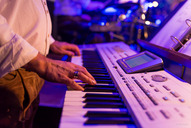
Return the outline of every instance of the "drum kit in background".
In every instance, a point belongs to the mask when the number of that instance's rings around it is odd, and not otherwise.
[[[154,23],[147,21],[146,17],[147,11],[143,6],[145,0],[141,2],[138,0],[120,0],[116,2],[118,3],[113,3],[109,4],[102,10],[98,10],[98,12],[94,12],[92,18],[91,22],[89,24],[89,30],[95,33],[103,34],[107,35],[105,40],[106,42],[119,41],[123,41],[127,43],[127,44],[131,44],[136,43],[137,38],[138,39],[147,39],[149,35],[148,29],[152,28],[156,28],[159,26]]]

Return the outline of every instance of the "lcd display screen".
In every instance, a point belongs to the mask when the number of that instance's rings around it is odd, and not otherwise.
[[[154,59],[146,54],[141,54],[143,55],[137,56],[137,57],[125,60],[125,63],[131,68],[135,67],[142,64],[149,62],[154,60]]]

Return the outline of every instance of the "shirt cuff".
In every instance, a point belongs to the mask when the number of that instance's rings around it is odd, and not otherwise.
[[[50,40],[50,45],[54,43],[55,41],[55,40],[51,35]]]

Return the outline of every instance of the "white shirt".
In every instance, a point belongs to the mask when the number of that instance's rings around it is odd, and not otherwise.
[[[48,54],[50,44],[55,40],[51,37],[51,22],[46,2],[46,0],[0,0],[0,77],[4,76],[4,75],[25,65],[26,64],[35,57],[37,56],[38,52],[39,52],[44,55]]]
[[[89,4],[91,0],[55,0],[55,12],[54,10],[55,15],[61,15],[74,16],[81,15],[82,13],[82,9],[87,7]]]

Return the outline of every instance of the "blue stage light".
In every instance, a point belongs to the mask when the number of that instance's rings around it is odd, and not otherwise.
[[[155,22],[156,25],[160,25],[162,21],[159,19],[158,18]]]
[[[107,14],[111,14],[111,15],[116,13],[117,11],[117,9],[113,7],[108,7],[102,11],[104,12],[102,13]]]

